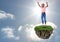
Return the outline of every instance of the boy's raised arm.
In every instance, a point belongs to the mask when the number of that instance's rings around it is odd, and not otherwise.
[[[41,7],[38,1],[37,3],[39,7]]]
[[[48,2],[46,2],[46,7],[48,7]]]

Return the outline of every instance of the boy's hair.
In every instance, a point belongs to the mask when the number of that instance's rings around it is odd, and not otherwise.
[[[43,2],[42,5],[45,5]]]
[[[45,4],[43,3],[41,5],[43,8]]]

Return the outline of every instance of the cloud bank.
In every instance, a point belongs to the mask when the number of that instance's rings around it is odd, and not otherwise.
[[[40,38],[35,34],[34,28],[36,25],[34,25],[32,24],[32,25],[27,24],[23,26],[19,26],[17,29],[12,29],[12,28],[8,27],[7,28],[3,28],[1,30],[2,32],[5,33],[5,37],[10,39],[12,38],[16,40],[24,39],[23,38],[20,38],[21,36],[25,36],[24,38],[26,38],[26,40],[27,42],[33,42],[34,41],[34,42],[43,42],[48,41]],[[46,25],[51,25],[55,29],[58,27],[56,25],[50,22],[47,22],[47,24]],[[50,40],[54,36],[54,31],[53,34],[51,36],[48,40]],[[24,35],[17,34],[17,33],[23,33]],[[37,24],[37,25],[41,25],[41,24]],[[16,33],[14,33],[15,31]],[[17,37],[16,35],[18,35]],[[22,31],[24,31],[22,32]],[[55,30],[54,30],[55,31]]]
[[[13,29],[9,27],[5,27],[7,28],[2,28],[1,31],[6,35],[3,37],[11,39],[19,40],[21,38],[19,36],[15,36],[14,33],[15,32],[14,29]]]
[[[35,34],[34,28],[36,25],[26,25],[26,30],[25,31],[26,31],[26,34],[28,38],[32,41],[41,41],[42,42],[42,41],[46,41],[44,39],[41,39],[41,38],[37,37],[37,35]],[[52,26],[54,28],[54,32],[53,33],[55,32],[55,30],[57,27],[55,24],[51,22],[47,22],[47,24],[46,25],[49,25]],[[51,35],[51,37],[49,38],[49,41],[52,37],[54,34]],[[37,25],[42,25],[42,24],[37,24]],[[44,25],[44,24],[43,24]]]
[[[9,18],[14,19],[14,15],[10,13],[8,13],[4,11],[1,11],[0,9],[0,19]]]

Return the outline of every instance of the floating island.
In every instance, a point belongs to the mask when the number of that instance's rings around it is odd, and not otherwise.
[[[49,38],[53,32],[53,30],[52,26],[48,25],[38,25],[40,26],[35,26],[34,28],[36,35],[40,38],[45,39],[49,39]]]

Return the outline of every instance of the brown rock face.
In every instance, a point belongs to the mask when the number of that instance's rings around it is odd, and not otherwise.
[[[48,39],[52,33],[54,31],[52,30],[48,31],[50,30],[39,30],[37,31],[36,32],[37,36],[44,39]]]

